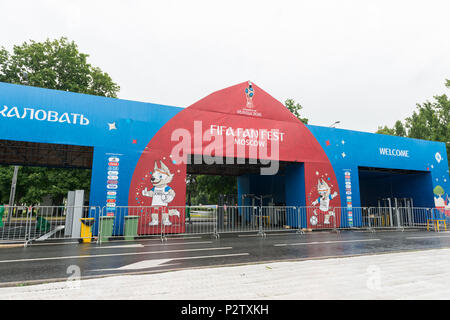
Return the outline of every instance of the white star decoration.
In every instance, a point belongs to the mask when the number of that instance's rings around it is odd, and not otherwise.
[[[110,130],[116,130],[117,129],[116,124],[115,122],[111,123],[108,123],[109,129]]]
[[[344,159],[346,156],[345,152],[344,152],[341,154]]]
[[[343,139],[341,142],[344,146],[345,142]]]

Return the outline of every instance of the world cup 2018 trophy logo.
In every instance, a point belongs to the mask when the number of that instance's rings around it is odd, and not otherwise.
[[[246,108],[253,108],[253,101],[252,101],[254,94],[254,90],[251,82],[249,80],[248,85],[249,86],[245,88],[245,92],[247,101]]]

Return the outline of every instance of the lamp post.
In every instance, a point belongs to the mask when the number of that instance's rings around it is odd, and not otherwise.
[[[341,122],[339,121],[334,122],[332,125],[328,126],[330,127],[333,127]]]
[[[16,191],[17,179],[19,168],[19,166],[14,166],[14,171],[12,179],[10,192],[9,203],[8,205],[9,207],[10,208],[14,206],[15,196]],[[25,71],[22,72],[23,77],[23,81],[25,85],[28,85],[28,73]],[[11,214],[9,213],[7,217],[7,221],[9,221]]]
[[[10,194],[8,207],[9,207],[7,218],[7,221],[8,223],[12,212],[12,208],[14,205],[16,189],[17,179],[18,174],[19,166],[14,166],[14,171],[11,184]]]

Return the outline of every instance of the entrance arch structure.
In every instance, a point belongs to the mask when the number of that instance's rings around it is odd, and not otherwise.
[[[325,152],[310,130],[281,103],[255,84],[247,81],[239,84],[214,92],[181,111],[168,121],[153,137],[147,145],[139,158],[131,180],[128,201],[128,206],[148,206],[164,204],[170,207],[183,207],[186,203],[186,172],[188,161],[202,158],[203,162],[210,163],[224,158],[231,159],[241,158],[269,164],[260,173],[265,174],[276,174],[275,170],[277,161],[282,162],[302,163],[304,170],[303,179],[298,179],[298,175],[294,175],[285,183],[289,189],[289,205],[297,205],[310,206],[320,198],[319,191],[324,188],[328,188],[332,191],[325,205],[339,207],[341,202],[338,184],[333,168]],[[179,216],[169,216],[171,225],[165,227],[165,232],[184,232],[184,209]],[[163,188],[155,188],[151,178],[157,181],[162,174],[168,182]],[[160,232],[157,228],[140,225],[140,233]]]

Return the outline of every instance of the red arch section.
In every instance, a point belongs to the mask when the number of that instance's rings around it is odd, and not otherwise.
[[[169,203],[170,207],[180,207],[180,217],[174,216],[170,217],[173,226],[165,227],[166,232],[184,232],[184,211],[186,192],[186,163],[180,160],[187,154],[222,156],[230,156],[231,152],[239,157],[262,159],[273,159],[282,161],[301,162],[305,163],[305,188],[308,201],[319,198],[317,191],[318,174],[327,173],[328,183],[334,191],[338,191],[337,180],[331,164],[319,143],[305,125],[301,122],[282,104],[256,85],[251,84],[253,95],[248,96],[249,82],[244,82],[213,93],[180,112],[170,120],[158,131],[145,148],[136,166],[130,186],[128,206],[151,206],[153,198],[141,194],[144,189],[150,190],[152,186],[151,178],[154,170],[155,163],[163,162],[174,176],[169,186],[175,193],[175,198]],[[143,222],[138,230],[140,234],[160,232],[159,228],[153,227],[149,229]],[[330,206],[339,206],[340,199],[339,195],[331,200]],[[279,153],[270,152],[278,146]],[[258,147],[251,146],[257,141]]]

